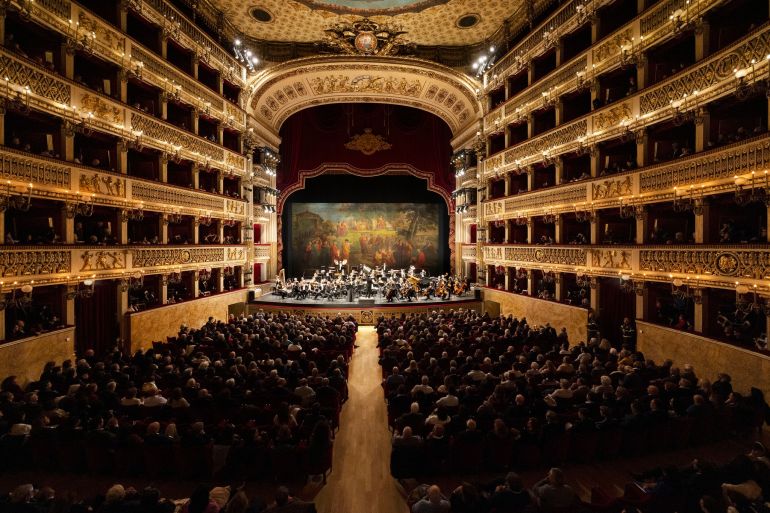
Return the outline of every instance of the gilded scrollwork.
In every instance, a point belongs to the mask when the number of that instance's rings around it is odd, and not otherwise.
[[[225,157],[225,150],[217,145],[207,142],[201,138],[187,134],[171,125],[157,121],[150,117],[135,112],[131,112],[131,128],[135,131],[142,131],[145,137],[152,140],[162,141],[173,146],[178,146],[189,151],[198,153],[204,157],[217,161],[223,161]]]
[[[29,87],[32,92],[37,95],[62,104],[70,104],[72,97],[72,87],[65,82],[56,78],[52,75],[46,72],[7,54],[6,50],[2,50],[3,53],[0,57],[0,76],[6,78],[9,83],[22,87]]]
[[[762,279],[770,273],[770,250],[737,250],[733,251],[693,249],[685,250],[649,249],[651,250],[640,250],[640,270],[674,273],[681,273],[733,277],[748,277],[756,279]]]
[[[341,74],[310,78],[309,83],[312,90],[316,95],[336,93],[368,93],[397,94],[412,97],[419,97],[425,84],[417,79],[411,80],[389,76],[364,74],[353,76]]]
[[[581,119],[551,131],[542,136],[514,147],[504,153],[506,165],[515,163],[518,160],[522,160],[540,155],[544,152],[553,148],[577,141],[581,137],[585,137],[587,133],[588,123],[587,119]]]
[[[622,46],[630,43],[633,32],[632,28],[630,27],[615,35],[593,49],[592,63],[597,63],[615,55],[619,53]]]
[[[5,277],[16,277],[54,274],[71,272],[71,256],[69,251],[65,250],[4,250],[0,252],[0,276]]]
[[[138,268],[168,266],[186,264],[223,262],[225,259],[225,248],[192,248],[141,248],[132,250],[133,260],[133,266]]]

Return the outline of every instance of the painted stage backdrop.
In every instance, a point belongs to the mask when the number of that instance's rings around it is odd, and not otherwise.
[[[335,266],[334,261],[347,260],[349,266],[364,264],[373,267],[387,264],[387,268],[405,268],[411,265],[435,273],[440,269],[441,263],[438,252],[439,244],[439,204],[390,203],[294,203],[292,207],[291,246],[290,259],[295,273],[326,266]]]

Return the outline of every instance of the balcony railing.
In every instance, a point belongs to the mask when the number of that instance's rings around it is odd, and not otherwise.
[[[575,91],[581,81],[591,82],[599,75],[620,67],[623,50],[629,55],[639,56],[645,49],[653,47],[674,36],[674,31],[665,25],[671,13],[680,7],[694,19],[703,16],[713,8],[721,4],[724,0],[705,0],[686,3],[682,0],[671,0],[655,5],[601,40],[580,55],[563,64],[528,88],[508,99],[485,116],[484,126],[487,133],[526,116],[530,112],[542,107],[542,91],[550,91],[554,94],[563,95]],[[547,22],[499,62],[486,77],[493,77],[487,88],[494,87],[508,76],[518,71],[529,59],[542,53],[547,46],[543,34],[546,29],[561,36],[577,26],[575,4],[582,2],[573,1],[553,16],[554,22]],[[598,9],[603,2],[594,2],[590,7]],[[564,25],[559,27],[558,19]],[[509,63],[504,69],[500,66]]]
[[[567,213],[579,209],[583,210],[591,207],[598,209],[618,206],[623,198],[627,203],[630,197],[638,205],[655,202],[672,201],[676,195],[675,187],[691,186],[704,196],[732,190],[735,175],[748,175],[753,171],[770,168],[770,133],[670,162],[652,165],[634,171],[602,177],[598,177],[503,198],[482,202],[484,220],[498,220],[539,215],[546,210],[556,213]]]
[[[205,215],[215,218],[244,218],[248,216],[247,201],[224,196],[132,177],[116,172],[109,172],[86,166],[34,155],[0,146],[0,179],[3,183],[10,181],[11,188],[18,194],[28,194],[28,184],[32,184],[31,196],[59,200],[64,202],[91,201],[95,204],[121,208],[136,208],[140,206],[146,210],[162,212],[175,212],[194,216]]]
[[[169,153],[178,152],[180,156],[204,166],[209,165],[241,175],[251,171],[244,156],[175,126],[168,122],[145,114],[107,96],[88,89],[48,71],[34,63],[2,48],[0,52],[0,75],[8,79],[0,88],[0,96],[16,100],[61,118],[75,125],[85,122],[93,128],[115,135],[129,141],[134,140],[140,132],[145,145]]]
[[[221,267],[245,264],[248,255],[245,246],[214,246],[198,245],[168,246],[164,245],[154,246],[106,246],[68,245],[64,246],[3,246],[0,252],[0,290],[10,289],[31,282],[38,284],[74,283],[86,279],[113,279],[131,275],[138,271],[148,274],[159,274],[208,267]]]
[[[606,245],[586,246],[486,245],[482,251],[484,264],[539,269],[558,272],[583,273],[601,276],[621,277],[635,281],[658,281],[669,282],[676,277],[691,286],[704,286],[734,289],[738,283],[752,287],[756,285],[758,291],[767,293],[770,274],[770,245],[710,245],[664,246]]]
[[[461,255],[463,260],[475,261],[477,253],[477,248],[476,244],[463,244],[462,249]]]
[[[767,75],[768,61],[766,57],[770,51],[770,25],[766,24],[730,46],[660,83],[619,101],[490,156],[483,163],[484,176],[508,172],[542,161],[545,154],[551,157],[577,150],[579,146],[591,145],[629,133],[638,134],[647,126],[672,118],[684,109],[695,109],[735,91],[737,83],[735,68],[745,72],[744,82],[750,84],[762,79]],[[674,103],[681,101],[684,93],[689,97],[688,103],[681,106]]]

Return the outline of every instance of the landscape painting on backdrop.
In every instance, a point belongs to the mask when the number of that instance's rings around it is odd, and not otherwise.
[[[289,258],[295,272],[317,269],[323,266],[335,266],[335,262],[346,260],[348,267],[364,264],[370,267],[407,268],[411,265],[435,274],[441,266],[439,251],[439,205],[426,203],[293,203],[291,215],[291,250]]]

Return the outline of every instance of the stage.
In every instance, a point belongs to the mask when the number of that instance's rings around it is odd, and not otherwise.
[[[473,290],[463,296],[453,296],[449,300],[435,299],[427,300],[421,299],[410,302],[396,300],[389,304],[382,296],[370,299],[362,298],[354,301],[318,299],[307,298],[303,300],[285,299],[272,293],[265,294],[249,302],[248,309],[251,314],[259,311],[276,312],[283,311],[301,315],[310,314],[329,316],[333,316],[339,313],[346,316],[351,314],[361,325],[370,325],[375,323],[377,318],[381,316],[399,316],[404,313],[424,313],[441,310],[458,309],[469,309],[481,312],[482,301],[475,297]]]

